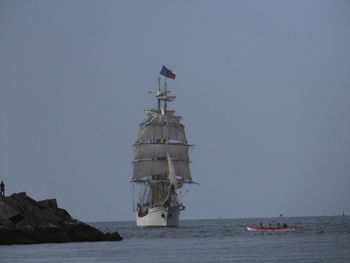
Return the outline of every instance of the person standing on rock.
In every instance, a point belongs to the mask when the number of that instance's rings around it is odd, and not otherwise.
[[[5,196],[5,183],[4,185],[3,181],[1,181],[0,186],[0,194],[4,196]]]

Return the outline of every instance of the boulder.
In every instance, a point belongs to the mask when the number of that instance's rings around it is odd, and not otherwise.
[[[111,233],[104,233],[97,229],[87,224],[72,218],[66,210],[58,207],[56,199],[49,199],[38,202],[28,196],[24,191],[7,197],[0,196],[0,245],[19,244],[50,243],[75,242],[94,241],[119,241],[123,239],[117,232]]]

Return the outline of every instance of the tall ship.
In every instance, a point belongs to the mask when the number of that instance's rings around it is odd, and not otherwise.
[[[136,225],[142,227],[178,227],[180,212],[184,210],[185,206],[180,202],[182,189],[185,184],[194,184],[190,171],[189,149],[193,146],[188,143],[186,138],[184,125],[181,122],[182,117],[175,114],[175,111],[168,109],[168,103],[174,101],[176,97],[168,95],[171,91],[167,89],[166,77],[162,88],[160,77],[157,91],[151,92],[155,97],[157,105],[156,108],[145,110],[146,116],[144,120],[139,124],[139,130],[137,138],[133,146],[134,150],[133,173],[131,182],[134,184],[134,210],[136,213]],[[161,74],[174,79],[175,75],[163,66]]]

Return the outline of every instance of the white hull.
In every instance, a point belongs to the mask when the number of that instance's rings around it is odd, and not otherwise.
[[[147,215],[140,217],[136,213],[136,222],[137,226],[142,227],[177,227],[179,223],[179,216],[180,212],[179,208],[175,207],[169,208],[157,207],[153,207],[155,208],[150,208]]]

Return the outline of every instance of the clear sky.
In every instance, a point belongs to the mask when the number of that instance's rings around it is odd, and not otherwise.
[[[181,218],[252,217],[299,216],[338,215],[343,208],[350,215],[350,1],[334,0],[258,1],[202,1],[198,0],[180,1],[33,1],[0,0],[0,179],[5,181],[7,194],[24,191],[36,199],[57,198],[60,206],[67,209],[75,218],[87,221],[133,220],[131,189],[132,161],[133,157],[132,146],[136,137],[139,123],[145,116],[143,110],[155,106],[155,100],[146,92],[156,88],[159,72],[163,64],[170,68],[178,77],[167,82],[178,99],[170,106],[183,116],[189,142],[197,146],[191,151],[193,180],[200,182],[200,186],[191,186],[183,201],[187,208]]]

